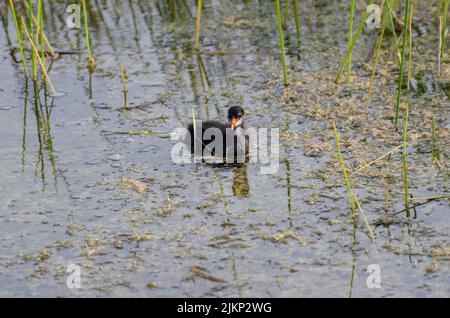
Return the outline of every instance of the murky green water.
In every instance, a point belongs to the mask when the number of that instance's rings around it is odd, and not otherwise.
[[[376,80],[368,120],[364,112],[371,67],[366,64],[376,33],[363,32],[353,55],[353,82],[335,85],[333,81],[346,48],[348,7],[335,1],[317,6],[308,1],[300,2],[302,43],[296,40],[294,20],[290,21],[286,38],[291,86],[286,91],[283,86],[274,8],[271,1],[206,1],[201,30],[201,54],[194,54],[195,1],[93,1],[89,2],[93,54],[97,60],[96,71],[91,77],[86,68],[87,58],[82,30],[69,30],[64,23],[66,3],[53,0],[46,5],[46,35],[57,50],[83,53],[63,55],[53,63],[50,75],[57,91],[68,93],[63,97],[43,99],[43,93],[35,94],[34,83],[24,81],[22,65],[12,60],[10,50],[17,46],[13,22],[3,2],[0,7],[3,16],[0,37],[0,235],[0,296],[67,297],[109,296],[156,297],[430,297],[449,297],[450,291],[449,199],[430,202],[415,208],[415,218],[408,221],[403,211],[403,183],[400,151],[351,179],[352,185],[375,232],[376,242],[372,244],[361,219],[354,229],[348,198],[337,157],[330,121],[334,119],[341,134],[345,160],[351,171],[401,144],[402,136],[393,129],[397,73],[391,48],[386,45]],[[412,91],[403,98],[411,103],[408,153],[410,192],[417,198],[449,193],[449,55],[443,60],[443,77],[434,79],[435,51],[434,8],[422,2],[423,10],[416,9]],[[247,126],[281,129],[280,166],[277,174],[261,175],[259,163],[236,167],[172,163],[170,155],[174,142],[163,135],[190,122],[193,105],[198,118],[224,118],[230,103],[239,103],[245,108]],[[68,264],[77,264],[81,269],[82,289],[69,289],[66,284]],[[128,91],[129,110],[124,111],[119,64],[123,62],[129,74]],[[381,289],[367,288],[368,265],[380,265]],[[433,144],[431,117],[435,117],[437,135]],[[364,6],[358,7],[358,24]],[[138,243],[131,227],[142,239]]]

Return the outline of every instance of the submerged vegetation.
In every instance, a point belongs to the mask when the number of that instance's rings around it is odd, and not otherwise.
[[[407,73],[406,91],[410,90],[412,71],[413,29],[413,23],[414,3],[409,0],[404,1],[403,29],[400,32],[402,36],[401,51],[398,47],[397,34],[398,31],[395,22],[400,23],[396,19],[396,15],[393,7],[400,8],[402,3],[398,1],[385,0],[382,4],[382,10],[379,10],[381,20],[378,39],[376,43],[375,61],[373,64],[368,91],[368,97],[366,109],[368,115],[372,94],[372,88],[375,75],[381,52],[385,30],[389,22],[391,32],[399,61],[399,73],[397,83],[397,91],[395,109],[395,119],[393,123],[396,130],[398,125],[401,102],[402,91],[404,84],[404,74]],[[347,76],[350,83],[351,79],[352,51],[355,49],[358,38],[363,30],[366,21],[370,17],[372,24],[378,17],[373,16],[373,12],[365,11],[354,35],[353,24],[355,12],[355,1],[351,0],[350,5],[349,24],[347,53],[342,61],[335,80],[338,85],[346,64],[347,66]],[[285,54],[285,49],[280,1],[274,0],[281,53],[284,84],[288,86],[287,66]],[[353,218],[355,219],[356,215],[355,210],[357,205],[362,212],[360,204],[356,204],[357,200],[354,196],[347,173],[340,148],[339,137],[335,124],[333,123],[339,160],[341,165],[350,200]],[[408,115],[408,110],[409,106],[407,104],[405,114],[403,140],[403,170],[405,201],[405,208],[409,218],[409,197],[407,173],[406,150]],[[439,51],[438,55],[442,56],[444,47],[446,40],[446,21],[448,6],[448,0],[442,6],[444,19],[442,18],[441,36],[442,44],[439,45]],[[199,0],[197,6],[195,48],[198,49],[199,34],[200,26],[200,18],[204,4],[203,1]],[[296,28],[297,36],[300,37],[300,26],[297,21],[298,15],[298,10],[297,1],[293,1],[294,15],[296,19]],[[284,6],[284,28],[286,31],[289,12],[289,1],[285,1]],[[400,147],[400,145],[386,154],[365,166],[367,166],[389,155]],[[373,232],[370,227],[366,219],[365,220],[371,239],[374,240]],[[368,4],[368,8],[375,4],[375,0],[371,0]],[[408,54],[408,58],[406,63],[406,54]]]

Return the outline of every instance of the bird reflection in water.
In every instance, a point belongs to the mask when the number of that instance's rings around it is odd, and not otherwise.
[[[247,170],[247,165],[243,164],[236,166],[233,172],[233,186],[232,184],[233,195],[239,197],[248,197],[250,189],[248,181]]]

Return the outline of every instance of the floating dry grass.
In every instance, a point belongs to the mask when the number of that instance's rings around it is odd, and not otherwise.
[[[351,177],[357,174],[361,171],[365,169],[387,157],[397,151],[403,147],[403,144],[401,144],[396,147],[392,149],[386,153],[370,162],[364,165],[351,173],[350,176]]]
[[[408,198],[408,201],[415,201],[419,200],[421,201],[425,200],[428,201],[444,199],[450,198],[450,194],[446,194],[437,196],[423,197],[412,197]]]
[[[193,279],[196,277],[205,279],[213,282],[220,283],[226,283],[228,282],[224,279],[213,275],[208,273],[206,269],[200,266],[192,266],[190,269],[191,274],[192,272],[192,276],[186,279]]]
[[[136,179],[132,179],[128,177],[123,177],[121,180],[121,184],[124,188],[128,189],[132,189],[141,194],[142,194],[149,191],[149,189],[147,185],[140,181]]]

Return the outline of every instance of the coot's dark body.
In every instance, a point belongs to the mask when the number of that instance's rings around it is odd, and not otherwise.
[[[244,112],[242,108],[237,106],[233,106],[228,111],[228,122],[226,123],[220,121],[214,120],[201,121],[201,138],[198,136],[197,145],[199,153],[203,154],[205,149],[209,145],[211,154],[215,156],[231,158],[237,159],[240,156],[248,154],[249,148],[248,136],[245,135],[243,118]],[[190,134],[190,143],[192,152],[194,152],[194,130],[192,122],[187,128]],[[214,149],[214,144],[210,144],[215,140],[215,135],[222,136],[222,149]],[[231,138],[235,139],[230,143],[234,149],[227,149],[227,141]],[[205,138],[205,132],[211,128],[217,129],[209,131],[211,138]],[[199,126],[197,127],[197,136],[200,132]],[[197,125],[200,125],[200,121],[197,121]],[[230,157],[233,151],[234,156]]]

